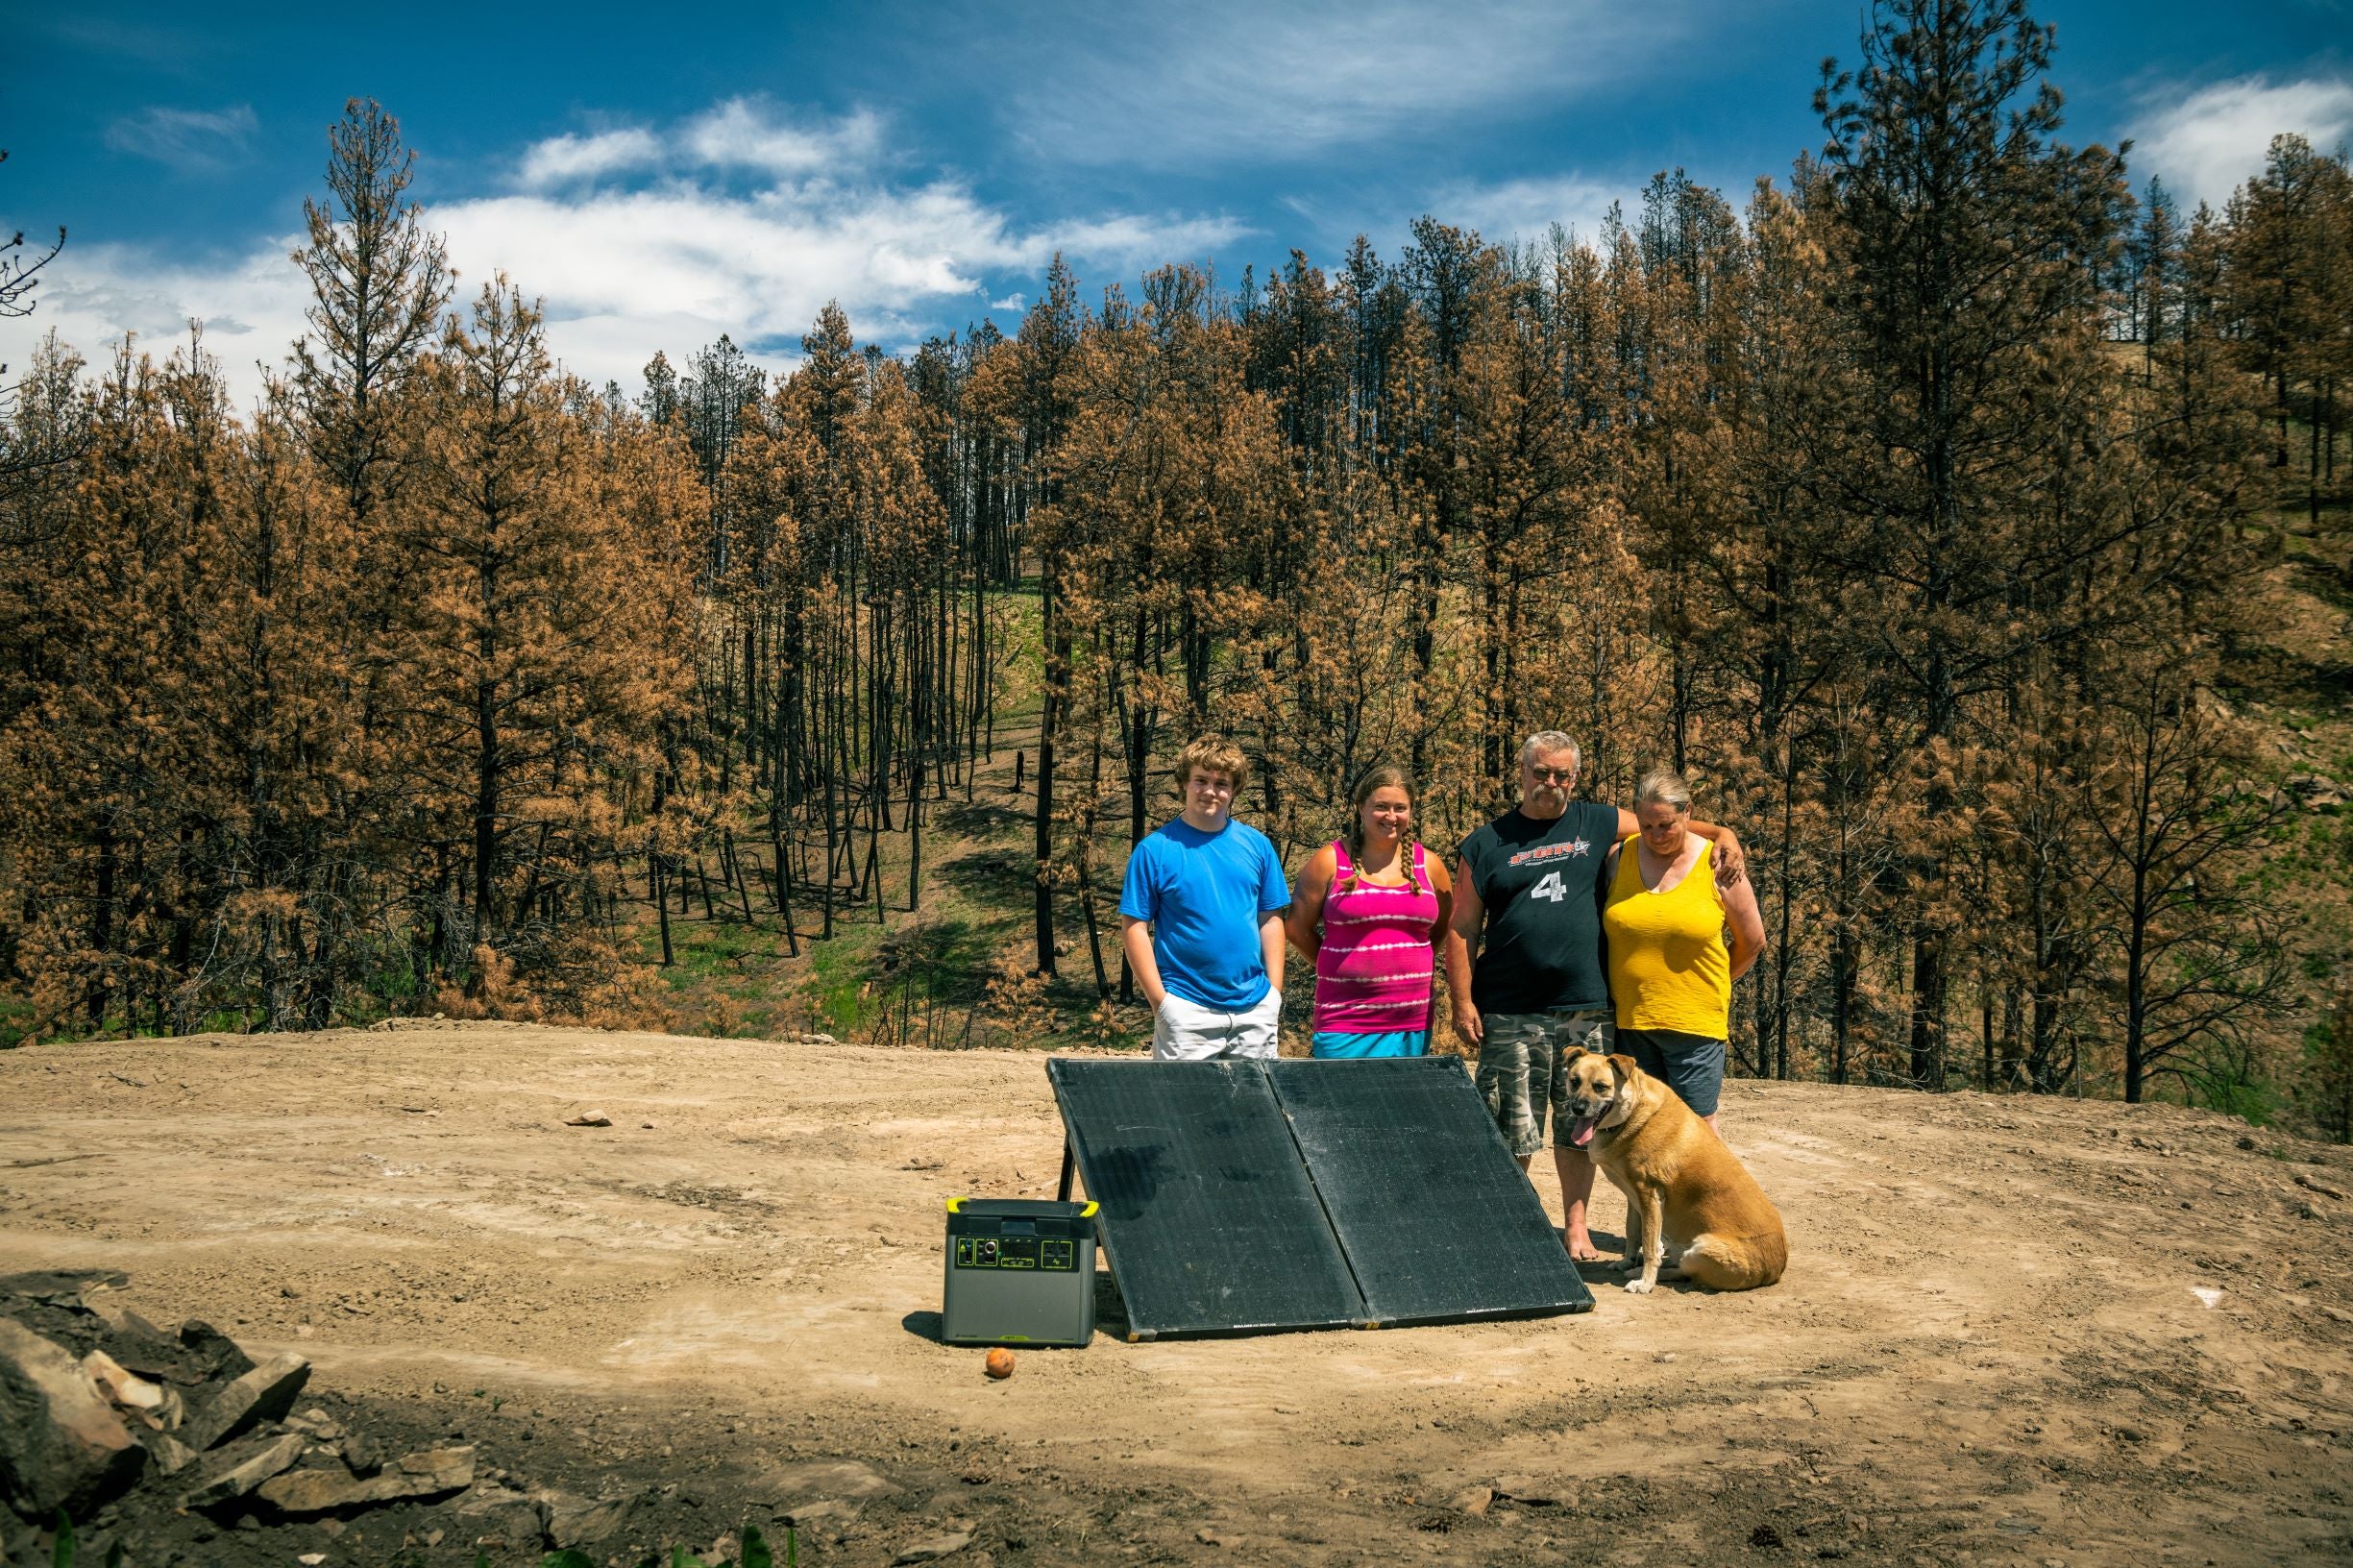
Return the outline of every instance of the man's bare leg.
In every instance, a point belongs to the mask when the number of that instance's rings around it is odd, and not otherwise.
[[[1565,1219],[1565,1245],[1574,1262],[1599,1262],[1602,1257],[1592,1242],[1587,1226],[1587,1209],[1595,1179],[1594,1164],[1586,1153],[1570,1145],[1555,1144],[1555,1162],[1561,1188]]]

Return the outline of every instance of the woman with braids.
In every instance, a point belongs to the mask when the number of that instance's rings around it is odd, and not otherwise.
[[[1350,833],[1316,852],[1301,874],[1287,921],[1289,942],[1317,965],[1311,1054],[1318,1058],[1419,1056],[1428,1053],[1438,941],[1451,916],[1452,889],[1445,866],[1412,839],[1412,795],[1405,773],[1393,767],[1378,767],[1364,774],[1354,791],[1355,820]]]

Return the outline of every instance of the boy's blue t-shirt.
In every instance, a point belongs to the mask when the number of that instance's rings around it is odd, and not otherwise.
[[[1258,930],[1262,916],[1289,905],[1288,886],[1272,845],[1261,831],[1232,819],[1216,833],[1204,833],[1179,819],[1154,831],[1137,845],[1127,865],[1120,914],[1152,922],[1153,952],[1165,989],[1186,1001],[1226,1012],[1241,1012],[1262,1001],[1269,988]]]

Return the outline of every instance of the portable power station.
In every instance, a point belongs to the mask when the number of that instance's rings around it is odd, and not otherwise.
[[[1094,1331],[1095,1202],[958,1198],[948,1199],[942,1337],[948,1344],[1085,1346]]]

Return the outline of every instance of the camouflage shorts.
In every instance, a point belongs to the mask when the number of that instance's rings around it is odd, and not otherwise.
[[[1606,1054],[1612,1049],[1615,1027],[1606,1010],[1532,1014],[1484,1014],[1483,1040],[1476,1073],[1476,1083],[1514,1157],[1531,1157],[1544,1147],[1548,1111],[1556,1121],[1567,1089],[1564,1060],[1571,1048],[1580,1047]]]

